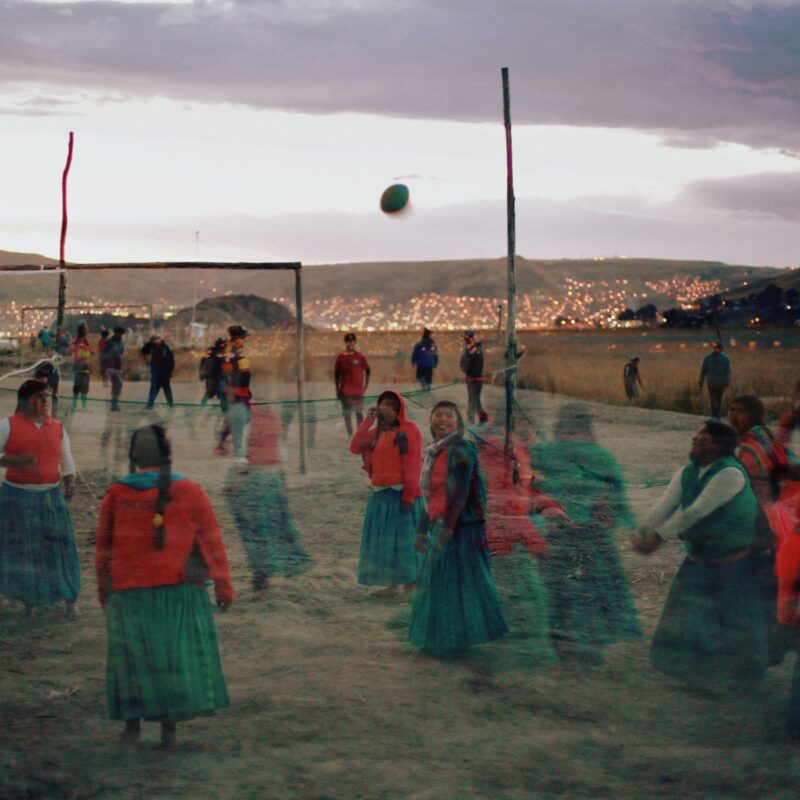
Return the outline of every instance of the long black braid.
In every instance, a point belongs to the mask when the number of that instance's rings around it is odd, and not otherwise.
[[[155,511],[154,524],[156,528],[154,542],[154,549],[164,549],[166,536],[166,529],[163,523],[165,511],[171,500],[170,490],[171,480],[171,449],[164,428],[158,425],[151,425],[150,429],[155,437],[159,453],[159,473],[158,492]],[[131,473],[135,472],[136,464],[134,458],[135,449],[138,431],[132,436],[129,453],[129,469]],[[159,524],[155,525],[158,519]]]

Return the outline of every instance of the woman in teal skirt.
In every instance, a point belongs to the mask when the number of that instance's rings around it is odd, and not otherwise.
[[[355,432],[350,445],[350,452],[362,455],[364,469],[370,477],[372,488],[363,526],[358,568],[358,581],[361,585],[386,587],[378,592],[378,596],[392,596],[403,584],[407,596],[413,591],[417,577],[417,556],[414,537],[422,505],[419,482],[422,464],[421,449],[421,435],[416,425],[406,418],[404,398],[397,392],[388,389],[379,396],[376,407],[371,410]]]
[[[161,722],[161,743],[166,748],[174,746],[177,723],[227,706],[229,702],[221,667],[214,621],[205,586],[207,578],[214,582],[217,605],[225,611],[234,599],[227,558],[218,523],[207,495],[198,484],[171,472],[170,446],[163,428],[153,425],[134,432],[130,449],[131,474],[110,486],[101,504],[96,551],[96,569],[100,603],[106,612],[108,633],[107,696],[111,718],[125,721],[124,740],[139,741],[141,719]]]
[[[432,408],[431,423],[432,443],[426,450],[421,483],[428,505],[421,518],[416,543],[417,549],[425,553],[409,620],[409,639],[414,646],[436,655],[458,654],[472,646],[496,639],[508,631],[492,576],[486,529],[486,493],[475,447],[463,439],[464,423],[457,405],[449,401],[441,401]]]

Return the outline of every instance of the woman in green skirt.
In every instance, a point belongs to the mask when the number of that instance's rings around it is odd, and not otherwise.
[[[435,655],[457,654],[474,645],[494,640],[508,631],[491,573],[486,528],[486,493],[475,447],[463,439],[464,424],[457,405],[448,401],[441,401],[432,408],[431,429],[434,439],[425,453],[421,484],[428,504],[418,526],[417,549],[425,552],[414,598],[409,625],[409,638],[412,644]]]
[[[217,605],[224,610],[230,606],[234,597],[225,548],[220,535],[219,525],[207,495],[199,484],[171,472],[170,444],[162,427],[154,425],[135,431],[130,446],[131,474],[110,486],[101,504],[96,550],[96,569],[100,603],[106,612],[108,633],[107,696],[111,718],[125,721],[124,740],[139,741],[141,719],[160,721],[162,747],[174,746],[177,722],[210,713],[229,704],[222,671],[212,610],[205,588],[206,579],[213,579]]]

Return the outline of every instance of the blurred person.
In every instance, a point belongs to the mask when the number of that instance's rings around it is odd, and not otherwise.
[[[626,364],[623,371],[623,379],[626,396],[630,402],[639,397],[639,387],[644,388],[639,371],[639,364],[640,358],[634,355]]]
[[[206,579],[213,580],[217,605],[225,611],[234,599],[228,562],[217,519],[206,492],[197,483],[171,471],[171,446],[162,427],[153,425],[136,430],[130,441],[130,474],[109,486],[101,504],[97,531],[95,565],[100,604],[106,613],[108,648],[106,673],[108,706],[111,718],[126,721],[122,739],[131,742],[140,740],[140,720],[161,721],[161,744],[165,749],[175,745],[177,723],[230,705],[221,666],[214,620],[205,585]]]
[[[173,395],[171,387],[171,378],[174,371],[175,362],[173,352],[165,340],[158,334],[152,334],[147,343],[142,346],[140,351],[142,355],[149,359],[151,378],[147,404],[146,408],[153,409],[158,392],[163,390],[165,398],[169,407],[173,406]]]
[[[212,345],[206,349],[199,365],[199,379],[205,383],[205,389],[200,405],[206,405],[210,399],[218,398],[220,402],[220,407],[224,415],[227,409],[227,400],[224,388],[223,367],[226,355],[227,339],[219,336]]]
[[[252,407],[251,412],[251,427],[248,445],[248,461],[246,465],[236,464],[231,467],[225,489],[229,508],[244,549],[248,565],[252,571],[251,587],[257,599],[267,589],[270,578],[297,576],[311,567],[311,561],[301,544],[298,530],[290,510],[283,468],[282,429],[277,415],[266,407]]]
[[[46,352],[51,349],[52,343],[53,338],[50,332],[47,328],[42,327],[38,333],[37,337],[40,343],[41,348],[42,352]]]
[[[100,337],[97,344],[98,361],[100,366],[101,380],[104,387],[108,385],[108,379],[102,366],[103,362],[103,350],[110,336],[110,331],[103,327],[100,332]]]
[[[361,455],[364,469],[370,477],[372,491],[368,502],[362,531],[357,580],[360,585],[386,587],[378,596],[391,596],[403,584],[407,595],[413,590],[417,576],[417,554],[415,548],[415,534],[422,507],[420,483],[422,440],[418,427],[406,417],[404,397],[394,390],[388,390],[379,395],[376,406],[371,409],[354,434],[350,446],[351,453]]]
[[[465,426],[457,405],[449,401],[441,401],[433,406],[430,419],[433,441],[425,450],[420,484],[427,503],[418,526],[416,548],[424,554],[409,620],[409,640],[415,646],[434,655],[441,656],[462,653],[470,647],[496,639],[508,631],[492,575],[486,528],[486,490],[475,447],[464,439]]]
[[[84,409],[87,405],[91,371],[90,362],[92,354],[91,346],[88,340],[88,328],[85,322],[81,322],[77,328],[76,335],[71,344],[73,376],[73,387],[72,410],[76,408],[79,398]]]
[[[479,423],[484,423],[488,420],[488,416],[481,404],[481,396],[484,379],[483,375],[484,365],[484,357],[482,343],[476,340],[474,332],[466,329],[463,336],[464,342],[464,349],[460,361],[460,367],[465,376],[468,398],[467,422],[473,424],[477,415]]]
[[[123,364],[124,344],[123,337],[126,332],[122,326],[116,326],[113,330],[113,334],[104,346],[101,352],[101,368],[111,387],[111,412],[120,412],[119,398],[120,400],[123,384],[122,374]]]
[[[637,613],[615,540],[617,528],[635,529],[636,523],[628,500],[624,473],[613,456],[597,442],[590,410],[583,403],[567,403],[559,410],[551,442],[535,442],[531,449],[531,461],[542,477],[535,485],[547,497],[558,502],[569,519],[558,517],[547,520],[547,555],[540,566],[550,602],[550,623],[554,639],[564,653],[596,662],[602,660],[604,646],[641,636]],[[548,505],[537,498],[534,510],[541,513]]]
[[[251,401],[252,395],[250,389],[251,375],[249,361],[244,351],[244,344],[248,333],[246,329],[239,325],[232,325],[228,329],[230,347],[222,365],[222,374],[224,379],[226,396],[228,405],[226,413],[226,427],[222,432],[218,449],[223,446],[229,432],[233,443],[233,455],[236,463],[247,464],[247,443],[251,418]]]
[[[51,416],[58,419],[58,392],[60,381],[60,373],[56,365],[53,361],[45,361],[38,366],[34,372],[34,379],[44,383],[49,389],[51,405]]]
[[[361,424],[364,418],[363,413],[364,397],[369,384],[371,369],[365,356],[356,350],[356,333],[350,332],[344,336],[345,350],[337,356],[334,368],[334,377],[337,397],[341,402],[344,421],[347,433],[352,436],[353,432],[351,416],[355,413],[357,425]]]
[[[438,352],[436,344],[432,337],[432,333],[429,329],[425,328],[422,334],[422,338],[415,345],[412,353],[411,360],[412,364],[416,366],[416,377],[420,384],[423,390],[430,390],[432,382],[433,371],[438,365]]]
[[[72,521],[65,499],[73,497],[75,490],[75,468],[68,435],[63,425],[50,417],[46,383],[36,379],[23,382],[17,391],[18,405],[16,413],[0,421],[0,465],[6,469],[5,479],[0,487],[0,593],[12,599],[22,600],[29,616],[35,607],[65,601],[68,616],[77,616],[77,598],[81,588],[80,567]]]
[[[681,538],[687,555],[673,581],[651,645],[651,661],[659,671],[703,689],[753,690],[764,679],[768,659],[767,640],[754,551],[757,546],[756,520],[759,506],[746,471],[735,455],[738,437],[733,429],[722,423],[710,420],[693,436],[689,464],[677,471],[645,524],[632,541],[635,550],[648,555],[668,539]]]
[[[721,408],[724,391],[731,385],[731,368],[730,359],[722,352],[723,346],[721,341],[717,340],[711,343],[712,352],[704,357],[702,364],[699,379],[699,386],[702,390],[705,381],[708,389],[710,408],[710,417],[719,422],[721,414]]]

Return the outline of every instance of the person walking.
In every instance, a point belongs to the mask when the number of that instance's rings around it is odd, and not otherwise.
[[[0,421],[0,465],[6,469],[5,479],[0,487],[0,594],[24,603],[29,616],[35,607],[65,601],[68,616],[77,616],[77,599],[81,586],[80,565],[72,521],[65,500],[73,496],[75,489],[75,467],[66,428],[50,417],[46,383],[33,379],[24,382],[17,391],[18,406],[15,414]]]
[[[77,328],[76,335],[71,344],[73,375],[73,387],[72,410],[76,408],[79,398],[84,409],[87,405],[91,371],[90,363],[92,352],[88,339],[88,328],[85,322],[81,322]]]
[[[676,471],[665,492],[632,542],[634,549],[644,554],[652,553],[667,539],[682,538],[686,556],[673,582],[651,644],[651,661],[657,670],[698,687],[742,691],[755,689],[765,676],[768,658],[767,640],[754,551],[757,545],[756,522],[759,504],[743,465],[734,457],[738,439],[734,430],[721,422],[709,421],[699,429],[692,440],[689,464]]]
[[[163,427],[154,425],[135,430],[130,442],[130,474],[110,486],[101,503],[97,532],[95,562],[99,601],[106,614],[108,642],[106,676],[110,718],[126,722],[122,739],[134,743],[141,737],[140,720],[161,721],[161,747],[169,748],[175,745],[177,723],[230,705],[221,666],[214,620],[205,585],[207,579],[214,583],[217,605],[225,611],[235,600],[228,562],[217,519],[206,492],[197,483],[171,471],[171,447]]]
[[[341,403],[346,430],[349,436],[353,436],[353,430],[351,416],[355,414],[357,425],[361,424],[364,418],[363,414],[364,398],[369,384],[371,369],[365,356],[356,350],[356,333],[350,332],[344,336],[345,350],[338,355],[334,367],[336,394]]]
[[[147,409],[153,409],[158,392],[163,390],[165,398],[169,407],[173,406],[173,395],[170,382],[174,369],[175,362],[172,350],[163,338],[158,334],[153,334],[147,343],[143,345],[140,351],[143,356],[149,357],[151,378],[147,404]]]
[[[629,402],[633,401],[639,397],[639,387],[644,388],[639,371],[639,364],[640,358],[634,355],[626,364],[623,371],[623,378],[625,393]]]
[[[362,457],[364,469],[370,478],[372,488],[363,525],[358,568],[358,584],[383,587],[378,596],[392,596],[403,583],[407,596],[413,591],[417,576],[417,555],[415,549],[415,535],[422,504],[420,485],[422,439],[418,427],[406,417],[404,397],[394,390],[387,390],[379,396],[377,402],[355,432],[350,445],[350,452]]]
[[[121,395],[123,383],[122,374],[124,347],[123,337],[126,332],[122,326],[116,326],[113,330],[113,334],[108,340],[101,352],[101,368],[111,386],[111,411],[120,412],[119,400]]]
[[[481,405],[481,396],[483,385],[484,356],[481,342],[476,340],[474,332],[467,329],[464,333],[464,349],[460,362],[461,369],[464,374],[467,388],[468,401],[467,420],[469,424],[473,424],[477,415],[479,423],[485,423],[488,419],[488,415]]]
[[[218,337],[213,344],[205,352],[199,363],[199,379],[205,383],[205,389],[200,405],[206,405],[210,399],[219,398],[221,411],[225,413],[227,409],[227,400],[224,389],[223,368],[226,355],[227,339],[223,337]]]
[[[722,401],[724,392],[731,384],[731,366],[729,357],[722,352],[723,348],[721,341],[717,340],[712,343],[712,352],[704,357],[702,364],[699,379],[699,386],[702,390],[705,381],[708,388],[711,418],[717,421],[720,420]]]
[[[433,407],[430,420],[433,440],[425,451],[421,482],[427,505],[420,519],[416,541],[417,550],[424,553],[409,621],[409,640],[416,647],[437,656],[462,653],[470,647],[498,638],[508,631],[492,576],[486,528],[486,490],[475,447],[464,439],[465,426],[457,405],[449,401],[440,401]]]
[[[432,337],[432,333],[429,329],[425,328],[422,334],[422,338],[415,345],[412,353],[411,360],[412,364],[416,366],[416,377],[424,391],[429,391],[432,383],[433,369],[438,366],[438,352],[436,344]]]
[[[252,395],[250,389],[251,375],[249,361],[244,351],[244,344],[248,333],[246,329],[239,325],[232,325],[228,329],[230,348],[222,366],[222,374],[224,379],[227,402],[226,421],[226,428],[222,433],[219,448],[224,449],[224,441],[230,431],[233,442],[233,456],[236,463],[247,464],[248,435],[251,418],[250,408]]]

